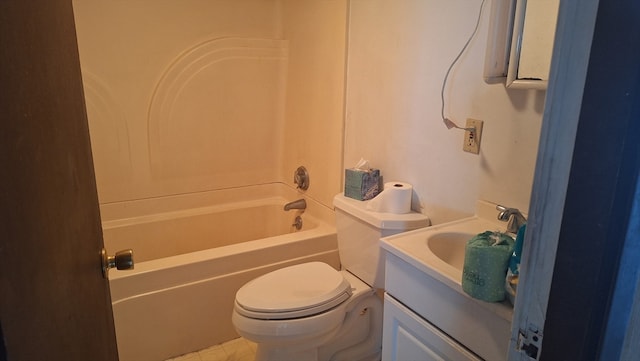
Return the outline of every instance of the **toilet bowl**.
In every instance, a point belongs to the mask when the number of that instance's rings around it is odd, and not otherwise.
[[[366,202],[358,201],[338,195],[334,199],[339,249],[343,269],[339,271],[322,262],[311,262],[283,268],[263,275],[249,282],[239,289],[236,296],[232,320],[237,332],[243,337],[258,344],[255,361],[290,360],[310,361],[327,360],[380,360],[382,329],[382,302],[375,289],[383,287],[384,271],[378,244],[380,237],[430,225],[429,217],[418,213],[413,213],[399,215],[378,213],[366,210]]]
[[[335,347],[321,347],[341,333],[341,339],[347,336],[355,340],[346,343],[359,342],[368,335],[371,323],[381,324],[382,308],[379,298],[374,295],[374,290],[356,277],[345,271],[337,271],[327,264],[319,262],[311,262],[284,268],[257,278],[246,285],[237,293],[232,322],[241,336],[258,344],[257,360],[320,360],[319,355],[336,353]],[[282,306],[276,306],[278,297]],[[345,325],[345,321],[350,318],[349,325]],[[362,358],[349,358],[355,361]],[[371,321],[372,316],[379,319]],[[261,300],[257,295],[265,296]],[[268,285],[274,285],[270,290]]]

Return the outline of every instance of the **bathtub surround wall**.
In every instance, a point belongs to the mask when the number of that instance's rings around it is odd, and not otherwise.
[[[332,196],[340,190],[342,146],[344,64],[345,54],[346,0],[325,1],[269,0],[160,0],[100,1],[74,0],[74,8],[100,204],[281,182],[293,185],[293,171],[300,165],[305,165],[311,173],[311,187],[307,194],[330,208]]]
[[[284,147],[283,164],[281,178],[291,185],[294,170],[301,164],[308,169],[310,176],[310,187],[307,193],[331,208],[334,195],[341,191],[343,172],[342,166],[344,95],[347,19],[347,0],[318,1],[314,0],[283,0],[282,14],[284,38],[289,42],[289,49],[287,87],[285,111]]]
[[[480,156],[462,152],[463,131],[446,129],[441,119],[440,91],[445,72],[472,32],[477,18],[481,0],[350,0],[349,40],[346,104],[345,165],[354,164],[362,157],[370,160],[373,166],[382,170],[385,180],[401,180],[412,184],[433,222],[440,223],[473,214],[476,199],[484,199],[524,210],[528,209],[543,109],[544,91],[508,90],[501,84],[488,84],[482,81],[488,30],[490,2],[486,3],[477,35],[451,72],[446,90],[446,114],[463,127],[467,117],[485,121]]]

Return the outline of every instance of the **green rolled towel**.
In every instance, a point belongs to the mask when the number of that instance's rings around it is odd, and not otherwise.
[[[502,301],[505,297],[505,292],[504,283],[510,257],[513,251],[514,241],[510,236],[499,232],[486,231],[475,236],[467,242],[465,249],[465,256],[462,279],[462,287],[465,292],[474,298],[489,302],[497,302]]]

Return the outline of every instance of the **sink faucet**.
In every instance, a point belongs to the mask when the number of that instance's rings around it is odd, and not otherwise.
[[[501,211],[496,218],[501,221],[507,222],[507,232],[511,233],[516,234],[521,226],[526,223],[526,219],[517,208],[510,208],[499,205],[497,205],[495,210]]]
[[[291,210],[292,209],[296,209],[305,210],[307,205],[305,199],[301,199],[291,202],[288,203],[284,205],[284,210],[287,211]]]

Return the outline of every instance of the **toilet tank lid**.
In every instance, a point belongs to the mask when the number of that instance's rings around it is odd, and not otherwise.
[[[404,214],[399,214],[371,211],[366,208],[369,201],[361,201],[347,197],[340,193],[335,196],[333,202],[335,208],[350,214],[380,229],[397,230],[411,230],[429,226],[431,225],[430,218],[426,215],[414,211]]]

